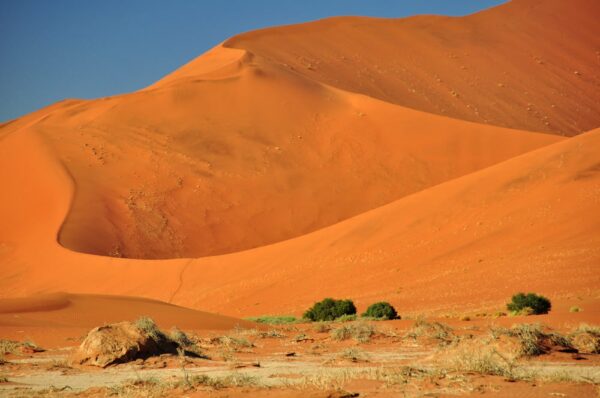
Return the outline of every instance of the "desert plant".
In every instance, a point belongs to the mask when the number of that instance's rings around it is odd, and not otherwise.
[[[318,322],[314,325],[313,329],[315,332],[320,333],[326,333],[330,331],[331,330],[331,326],[329,323],[325,322]]]
[[[148,317],[143,316],[139,318],[134,322],[135,326],[153,339],[157,342],[167,340],[167,338],[163,332],[159,329],[154,320]]]
[[[386,320],[399,319],[397,312],[394,307],[387,302],[378,302],[369,306],[366,311],[361,315],[364,317],[368,317],[380,319],[388,319]]]
[[[184,347],[193,346],[195,343],[182,331],[176,327],[173,327],[169,335],[170,339],[175,342],[180,346]]]
[[[304,318],[305,318],[311,321],[332,321],[344,315],[351,315],[356,314],[356,308],[354,304],[351,300],[336,300],[331,298],[327,298],[319,302],[315,303],[311,308],[304,313]]]
[[[265,315],[257,317],[249,317],[245,319],[253,322],[267,324],[275,325],[288,324],[298,323],[299,321],[295,316],[281,315],[277,315],[273,316],[269,315]]]
[[[213,377],[206,375],[197,375],[190,377],[190,384],[193,386],[201,385],[215,389],[219,389],[229,387],[243,387],[256,386],[260,383],[257,378],[253,376],[243,373],[236,372],[225,375],[226,376]]]
[[[334,321],[339,322],[348,322],[355,321],[357,318],[356,314],[348,315],[347,314],[339,317]]]
[[[570,334],[569,338],[572,343],[573,347],[581,353],[594,354],[600,353],[600,327],[585,324],[581,324],[574,332]]]
[[[363,351],[357,348],[351,347],[353,348],[348,348],[344,350],[338,354],[338,358],[348,360],[352,362],[367,362],[368,360],[368,355]]]
[[[576,306],[572,306],[571,308],[570,306],[569,312],[574,313],[580,312],[583,310],[580,307]]]
[[[550,300],[543,296],[532,293],[518,293],[512,296],[511,302],[507,304],[507,309],[513,313],[522,314],[529,312],[528,307],[532,314],[545,314],[549,312],[551,308],[551,304]]]
[[[453,331],[451,327],[447,325],[437,322],[429,322],[419,317],[409,332],[405,335],[410,338],[416,339],[420,337],[423,337],[436,339],[447,343],[451,341],[453,335]]]
[[[335,340],[346,340],[350,338],[354,338],[357,342],[363,343],[368,342],[375,333],[375,328],[367,323],[361,322],[357,322],[359,323],[347,324],[342,326],[331,331],[331,337]]]

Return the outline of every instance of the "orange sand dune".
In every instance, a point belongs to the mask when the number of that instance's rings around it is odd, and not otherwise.
[[[11,135],[36,134],[58,158],[73,181],[73,201],[58,238],[63,245],[79,252],[133,258],[195,257],[228,253],[260,246],[303,235],[390,202],[401,197],[556,141],[561,137],[485,126],[431,115],[333,89],[286,71],[244,51],[217,47],[195,63],[196,74],[188,76],[184,66],[177,79],[140,92],[92,101],[70,101],[55,105],[27,125],[20,121],[0,128],[6,150],[21,159],[29,156],[29,147],[17,154],[10,146]]]
[[[243,49],[262,56],[289,70],[316,81],[412,108],[471,121],[527,130],[572,135],[598,127],[600,123],[600,67],[600,2],[593,0],[514,0],[498,7],[464,17],[421,16],[401,19],[383,19],[356,17],[333,18],[304,24],[264,29],[239,35],[225,42],[225,46]],[[189,73],[190,65],[180,72]]]
[[[0,298],[59,291],[144,297],[231,315],[290,312],[298,313],[314,301],[328,295],[353,297],[359,305],[386,298],[405,312],[495,306],[517,290],[535,290],[555,297],[575,294],[597,299],[600,270],[599,160],[600,129],[571,138],[499,127],[492,124],[574,134],[588,127],[598,128],[597,27],[597,3],[590,0],[562,1],[521,0],[465,18],[422,17],[400,20],[341,18],[241,35],[217,47],[153,85],[135,93],[89,101],[66,100],[0,126]]]
[[[0,299],[0,337],[15,340],[31,340],[45,348],[79,344],[79,337],[85,336],[90,329],[104,324],[135,320],[142,316],[150,316],[165,332],[174,327],[198,332],[231,330],[237,327],[255,328],[260,326],[247,321],[185,308],[153,300],[131,297],[92,295],[80,295],[61,293],[55,293],[20,298]]]
[[[600,178],[597,149],[600,143],[599,129],[425,190],[333,226],[299,238],[252,250],[215,257],[150,261],[93,256],[73,252],[48,239],[43,227],[60,223],[59,213],[67,210],[69,179],[62,168],[43,152],[32,150],[20,180],[2,179],[8,192],[18,191],[32,175],[43,174],[43,178],[28,188],[36,193],[11,202],[8,213],[22,214],[34,207],[29,201],[42,198],[49,204],[29,229],[32,233],[19,238],[14,244],[3,244],[0,290],[7,297],[46,291],[105,293],[151,297],[191,307],[237,315],[290,312],[298,313],[316,299],[331,295],[353,297],[359,305],[385,298],[406,312],[496,305],[516,290],[534,290],[553,297],[576,294],[598,297],[600,258]],[[13,152],[0,154],[0,161],[14,161],[9,157],[24,147],[36,149],[36,142],[25,134],[14,135]]]
[[[189,309],[153,300],[131,297],[92,295],[78,295],[62,293],[56,293],[22,298],[0,299],[0,327],[27,327],[31,326],[76,327],[91,328],[104,324],[125,321],[133,321],[141,315],[149,316],[161,326],[166,328],[175,326],[188,329],[203,330],[230,330],[236,326],[255,327],[254,323],[224,316]]]

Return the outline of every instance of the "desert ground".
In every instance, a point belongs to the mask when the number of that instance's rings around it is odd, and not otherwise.
[[[91,100],[67,99],[0,125],[0,396],[395,397],[399,396],[600,397],[600,23],[600,2],[593,0],[515,0],[462,18],[425,15],[399,19],[339,17],[248,32],[232,37],[141,91]],[[134,334],[156,349],[99,366],[81,355],[97,331],[122,336],[100,348],[117,347]],[[359,315],[316,323],[301,317],[313,304],[327,297],[353,300]],[[508,311],[506,305],[517,292],[534,292],[552,300],[549,314]],[[399,319],[382,320],[359,316],[371,303],[387,301],[398,311]]]

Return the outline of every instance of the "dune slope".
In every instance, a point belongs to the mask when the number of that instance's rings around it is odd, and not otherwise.
[[[598,9],[596,1],[576,0],[566,9],[560,1],[519,0],[466,18],[419,17],[403,20],[335,19],[241,35],[217,47],[148,88],[129,94],[88,101],[65,100],[0,127],[0,297],[17,297],[57,291],[142,297],[235,316],[268,313],[299,313],[311,303],[326,296],[351,297],[361,306],[370,301],[389,300],[404,312],[498,305],[517,290],[537,291],[554,297],[570,294],[598,297],[600,267],[600,129],[570,138],[496,126],[538,128],[519,107],[524,101],[543,106],[551,121],[545,131],[575,134],[585,126],[598,127],[597,59],[589,51],[598,44],[597,26],[590,23]],[[407,91],[405,78],[418,71],[428,80],[437,61],[447,48],[454,48],[439,80],[452,82],[450,99],[472,106],[495,99],[485,120],[426,107],[429,102],[404,102],[406,92],[433,86],[420,82]],[[506,80],[491,91],[471,80],[483,69],[488,83],[507,67]],[[398,56],[413,63],[398,67],[395,48],[409,39],[417,43],[405,48],[425,55],[416,63],[411,52]],[[387,65],[378,76],[351,74],[380,59]],[[450,66],[457,55],[472,54],[464,76]],[[432,104],[446,104],[439,87],[426,94]],[[321,63],[304,64],[307,50]],[[334,43],[342,53],[335,62]]]
[[[168,328],[175,326],[182,328],[200,330],[229,330],[237,326],[255,327],[253,323],[247,321],[185,308],[153,300],[131,297],[92,295],[81,295],[61,293],[56,293],[19,298],[0,299],[0,327],[27,327],[36,326],[93,328],[104,324],[125,321],[134,321],[142,314],[155,320],[161,327]]]
[[[491,167],[422,191],[317,232],[276,244],[233,254],[195,259],[148,261],[93,256],[72,252],[51,241],[32,237],[12,246],[3,245],[0,290],[5,298],[45,291],[62,291],[143,296],[210,311],[214,310],[232,315],[299,312],[312,302],[325,296],[353,297],[360,306],[371,300],[387,299],[407,312],[496,305],[517,290],[532,290],[555,297],[567,294],[595,294],[600,283],[600,214],[596,211],[600,202],[600,178],[597,149],[600,142],[600,129],[520,156]],[[44,213],[49,221],[61,208],[61,202],[67,198],[59,184],[68,183],[59,166],[41,157],[36,162],[48,174],[31,189],[57,206]],[[10,211],[18,213],[29,208],[28,202],[15,201]],[[24,173],[40,173],[39,169],[30,164]],[[21,183],[14,180],[6,188],[13,189]]]
[[[78,345],[83,337],[93,328],[111,323],[126,321],[132,322],[142,316],[151,317],[165,332],[174,327],[202,332],[211,331],[228,331],[237,327],[256,328],[260,326],[250,322],[225,316],[185,308],[154,300],[132,297],[58,293],[16,298],[0,298],[0,337],[19,341],[26,337],[45,348]]]
[[[238,35],[225,42],[225,46],[243,49],[262,56],[295,73],[342,89],[367,95],[411,108],[477,122],[527,130],[572,135],[600,126],[600,23],[600,3],[595,0],[514,0],[497,7],[464,17],[419,16],[401,19],[384,19],[351,17],[329,19],[303,24],[265,29]]]
[[[73,182],[72,191],[73,200],[58,237],[62,245],[75,251],[109,256],[147,259],[208,256],[248,249],[300,236],[351,217],[425,188],[562,139],[556,136],[497,128],[427,114],[328,87],[286,70],[250,53],[240,50],[217,47],[195,62],[191,71],[181,70],[173,81],[164,81],[141,92],[91,101],[66,101],[0,128],[1,145],[19,159],[29,156],[30,149],[25,146],[20,154],[10,147],[11,135],[37,135],[65,168]]]

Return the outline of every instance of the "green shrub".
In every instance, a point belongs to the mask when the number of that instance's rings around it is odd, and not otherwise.
[[[551,308],[551,304],[550,300],[543,296],[532,293],[524,294],[526,293],[516,293],[512,298],[511,302],[506,305],[508,310],[516,313],[520,313],[525,310],[534,314],[545,314],[549,312]],[[530,307],[531,311],[525,309]]]
[[[366,311],[361,315],[364,317],[370,317],[374,318],[391,320],[400,318],[397,313],[393,306],[386,302],[378,302],[369,306]]]
[[[351,300],[336,300],[331,298],[327,298],[322,301],[315,303],[312,308],[311,308],[304,313],[304,318],[314,321],[332,321],[344,315],[351,315],[356,314],[356,308]]]

